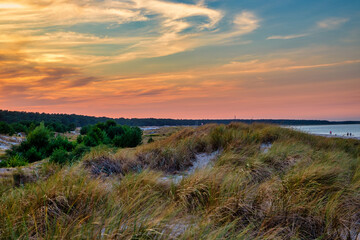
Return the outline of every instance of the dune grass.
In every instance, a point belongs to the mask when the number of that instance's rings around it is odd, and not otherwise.
[[[166,138],[131,149],[114,150],[101,146],[93,149],[79,162],[71,166],[65,166],[54,172],[52,176],[1,192],[0,199],[0,239],[222,239],[356,239],[360,231],[360,145],[358,140],[325,138],[310,135],[274,126],[260,124],[248,125],[235,123],[228,125],[207,125],[196,128],[183,128]],[[163,176],[183,171],[191,166],[196,154],[217,151],[221,152],[211,167],[198,170],[183,179],[177,184],[163,180]],[[262,143],[271,144],[271,148],[265,153],[261,148]]]

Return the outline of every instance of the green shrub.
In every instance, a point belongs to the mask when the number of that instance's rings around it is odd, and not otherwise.
[[[0,134],[6,134],[13,135],[15,132],[13,128],[8,123],[4,122],[0,122]]]
[[[85,145],[90,146],[95,146],[99,145],[104,142],[105,138],[106,138],[106,134],[98,127],[93,127],[87,134],[84,138],[84,141]]]
[[[117,147],[135,147],[141,143],[142,139],[142,133],[141,129],[137,127],[133,127],[117,125],[115,121],[108,121],[105,123],[98,123],[92,126],[87,126],[82,133],[86,132],[86,136],[82,137],[83,138],[78,137],[78,143],[83,142],[86,146],[93,147],[103,144],[112,144]]]
[[[135,147],[141,143],[142,139],[142,132],[140,128],[136,127],[129,127],[125,126],[125,133],[121,135],[118,135],[114,137],[113,142],[114,146],[119,147]]]
[[[112,144],[116,147],[123,147],[124,143],[123,142],[123,137],[120,135],[116,136],[115,136],[112,142],[114,143]]]
[[[25,153],[25,157],[30,163],[38,161],[44,158],[43,154],[39,151],[38,150],[38,149],[34,146],[32,147],[28,150]]]
[[[82,135],[79,135],[76,140],[77,143],[80,144],[82,143],[84,139]]]
[[[50,157],[50,162],[51,162],[63,165],[69,162],[70,162],[70,156],[68,152],[66,150],[62,149],[56,149],[52,154]]]
[[[52,150],[50,150],[51,146],[50,137],[50,131],[44,125],[44,123],[42,123],[27,135],[27,140],[22,142],[19,146],[13,146],[11,150],[6,152],[9,157],[13,156],[20,155],[26,159],[31,163],[43,159],[51,154]]]
[[[105,124],[105,128],[108,129],[111,127],[117,126],[117,123],[113,120],[107,120]]]
[[[77,160],[81,158],[84,154],[90,151],[90,147],[87,146],[83,144],[78,144],[74,149],[71,154],[73,160]]]
[[[14,131],[18,133],[21,132],[27,132],[27,128],[26,125],[24,125],[20,123],[12,123],[11,126],[14,130]]]
[[[90,129],[92,127],[90,126],[85,126],[81,128],[80,133],[82,135],[86,135]]]
[[[110,139],[114,139],[115,136],[121,135],[125,133],[125,132],[122,126],[118,125],[119,126],[112,126],[107,130],[107,134]]]
[[[142,140],[142,130],[138,127],[132,127],[129,135],[127,136],[130,137],[129,142],[128,148],[129,147],[135,147],[140,144],[141,144]]]
[[[18,155],[12,156],[8,159],[9,160],[4,161],[4,167],[15,167],[24,166],[28,164],[28,163],[25,158],[20,155],[16,154]]]
[[[55,138],[51,139],[47,148],[47,154],[49,155],[56,149],[62,148],[63,149],[67,151],[72,151],[74,147],[73,143],[72,143],[65,137],[59,135]]]
[[[150,143],[154,142],[154,140],[151,136],[148,140],[148,143]]]
[[[105,123],[99,123],[93,126],[88,126],[83,129],[88,133],[84,136],[78,136],[76,142],[70,142],[66,137],[58,135],[54,139],[49,128],[55,129],[60,124],[54,123],[50,123],[46,128],[43,122],[39,126],[35,127],[33,122],[29,124],[29,129],[35,128],[29,133],[26,141],[23,141],[19,146],[13,146],[11,150],[7,151],[7,157],[13,157],[17,155],[21,156],[31,163],[43,159],[52,155],[57,148],[67,152],[71,152],[69,159],[80,159],[83,153],[89,151],[89,147],[94,147],[103,144],[113,144],[119,147],[135,147],[141,143],[142,139],[142,131],[137,127],[120,126],[113,121],[109,121]],[[76,147],[77,144],[81,144],[81,146]],[[110,138],[109,138],[107,133],[109,133]]]
[[[44,123],[41,123],[40,126],[37,127],[33,130],[35,131],[30,132],[28,136],[27,137],[27,141],[29,144],[29,145],[33,146],[38,149],[44,148],[47,146],[48,146],[50,139],[50,132],[44,125]]]
[[[68,125],[68,131],[74,131],[76,129],[76,125],[73,123],[72,123]]]

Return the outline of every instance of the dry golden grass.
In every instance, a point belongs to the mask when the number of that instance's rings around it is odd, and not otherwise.
[[[272,239],[356,239],[360,231],[360,141],[348,139],[327,139],[273,126],[261,124],[247,125],[238,123],[227,125],[207,125],[196,128],[183,128],[167,137],[132,149],[111,149],[103,146],[92,149],[79,163],[52,171],[50,166],[38,175],[52,173],[51,177],[43,178],[20,187],[0,190],[0,239]],[[209,153],[220,150],[220,155],[211,167],[198,170],[176,183],[164,180],[165,175],[178,174],[190,167],[196,155],[205,152]],[[271,149],[265,153],[260,146],[264,143],[272,143]]]

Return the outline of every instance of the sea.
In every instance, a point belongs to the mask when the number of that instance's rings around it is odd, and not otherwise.
[[[313,125],[293,126],[286,126],[286,127],[305,132],[312,134],[326,135],[330,135],[331,130],[332,134],[331,135],[342,136],[347,136],[348,132],[352,137],[356,137],[359,138],[360,136],[360,124],[343,124],[341,125]]]
[[[341,124],[337,125],[300,125],[284,126],[282,127],[290,128],[308,133],[312,134],[321,135],[330,135],[330,131],[332,132],[331,136],[335,136],[350,137],[350,136],[346,135],[351,133],[351,139],[352,138],[360,138],[360,124]],[[140,127],[143,131],[148,130],[155,130],[160,128],[162,127],[154,126],[149,126],[145,127]]]

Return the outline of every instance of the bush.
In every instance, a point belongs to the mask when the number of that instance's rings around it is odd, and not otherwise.
[[[76,125],[73,123],[69,124],[70,125],[66,128],[70,131],[74,131],[76,129]]]
[[[7,166],[7,162],[4,160],[0,160],[0,168],[5,168]]]
[[[35,131],[30,132],[27,138],[27,143],[28,141],[29,145],[33,146],[38,149],[45,148],[47,145],[48,147],[50,136],[50,132],[44,125],[44,123],[41,123],[40,126],[37,127],[33,130]]]
[[[135,147],[141,143],[142,139],[142,132],[140,128],[136,127],[125,127],[125,132],[124,134],[115,136],[113,140],[113,144],[117,147]]]
[[[136,127],[133,127],[129,130],[125,132],[125,136],[127,137],[128,145],[126,146],[131,147],[135,147],[140,144],[141,144],[142,140],[142,130],[140,128]]]
[[[69,162],[70,162],[70,158],[69,154],[66,150],[62,149],[56,149],[52,154],[50,157],[50,162],[51,162],[63,165]]]
[[[50,155],[55,149],[59,149],[61,148],[67,151],[72,151],[74,147],[73,143],[69,142],[69,140],[65,137],[61,136],[57,136],[57,137],[51,140],[47,148],[47,154]]]
[[[111,127],[117,126],[117,123],[113,120],[107,120],[105,124],[106,129],[109,129]]]
[[[114,139],[115,136],[121,135],[125,133],[125,132],[122,126],[118,125],[119,126],[112,126],[107,130],[107,134],[110,139]]]
[[[11,127],[15,130],[14,131],[18,133],[21,132],[27,132],[27,128],[26,125],[24,125],[20,123],[14,123],[10,125],[12,126]]]
[[[39,161],[45,157],[35,146],[32,146],[30,149],[25,152],[25,157],[30,163],[34,162]]]
[[[13,128],[8,124],[5,122],[0,122],[0,134],[6,134],[13,135],[15,132]]]
[[[58,132],[62,132],[62,133],[66,131],[66,127],[62,124],[57,122],[51,122],[53,123],[49,123],[45,126],[52,131]]]
[[[141,143],[142,139],[142,133],[141,129],[137,127],[133,127],[117,125],[115,121],[108,121],[105,123],[98,123],[93,126],[87,126],[83,133],[86,132],[86,136],[78,138],[78,143],[83,142],[86,146],[93,147],[103,144],[108,144],[112,143],[115,147],[135,147]]]
[[[106,135],[101,129],[97,127],[93,127],[84,138],[84,142],[86,146],[91,146],[91,147],[99,145],[105,141]]]
[[[81,135],[79,135],[76,140],[77,143],[80,144],[83,142],[83,136]]]
[[[14,156],[12,156],[7,160],[3,162],[1,162],[2,167],[15,167],[24,166],[28,164],[28,163],[25,158],[18,154]]]
[[[84,154],[90,151],[90,147],[86,146],[83,144],[78,144],[72,152],[72,158],[73,160],[77,160],[81,158]]]
[[[90,129],[92,127],[90,126],[85,126],[81,128],[80,133],[82,135],[86,135]]]
[[[119,135],[118,135],[114,137],[113,141],[113,145],[116,147],[124,147],[124,140],[123,136]]]
[[[26,159],[31,163],[43,159],[52,155],[55,150],[60,149],[66,152],[71,152],[75,148],[76,144],[75,142],[70,142],[66,137],[62,136],[52,137],[49,128],[45,127],[44,123],[42,123],[28,134],[27,140],[22,142],[19,146],[13,146],[11,150],[7,152],[8,157],[13,157],[17,155],[21,156]],[[104,136],[105,136],[102,131],[98,129],[94,129],[94,131],[90,135],[91,139],[90,140],[95,142],[95,146],[99,143],[103,142]],[[56,127],[57,125],[62,126],[61,124],[51,123]],[[29,128],[32,129],[31,125]]]
[[[22,142],[19,146],[14,146],[11,151],[8,151],[7,154],[9,157],[19,155],[26,159],[31,163],[42,159],[50,155],[52,153],[48,151],[50,144],[50,131],[45,127],[43,123],[41,123],[40,126],[36,127],[33,131],[28,134],[27,140]]]

